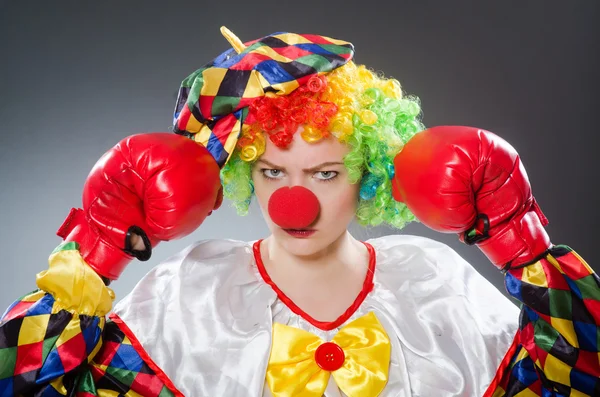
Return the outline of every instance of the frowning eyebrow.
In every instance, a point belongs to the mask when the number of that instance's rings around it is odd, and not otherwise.
[[[341,162],[325,162],[312,167],[304,169],[303,168],[303,172],[313,172],[324,168],[328,166],[337,165],[343,165],[343,163]],[[282,167],[274,164],[268,161],[263,159],[258,159],[260,160],[256,161],[264,164],[274,169],[286,170],[285,169],[285,167]]]

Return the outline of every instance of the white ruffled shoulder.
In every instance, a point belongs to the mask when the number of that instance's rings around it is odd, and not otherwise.
[[[215,396],[262,395],[264,376],[269,355],[271,336],[271,305],[276,298],[274,291],[257,277],[251,243],[229,240],[208,240],[197,243],[153,269],[139,282],[131,293],[115,306],[114,311],[128,326],[151,358],[166,374],[180,391],[187,396]]]
[[[391,235],[367,241],[375,248],[377,259],[374,290],[366,299],[361,311],[375,311],[384,318],[385,324],[398,338],[398,346],[393,350],[392,365],[408,374],[400,381],[410,383],[411,395],[428,396],[482,396],[493,378],[499,365],[511,344],[518,327],[519,309],[451,248],[444,244],[424,237],[404,235]]]

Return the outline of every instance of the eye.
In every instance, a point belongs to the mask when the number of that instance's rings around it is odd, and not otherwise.
[[[328,181],[332,180],[337,177],[339,173],[336,171],[319,171],[314,174],[317,180],[318,179],[324,181]]]
[[[261,172],[266,179],[281,179],[284,174],[281,170],[277,169],[261,169]]]

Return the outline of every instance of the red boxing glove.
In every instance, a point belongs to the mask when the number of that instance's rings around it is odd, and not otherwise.
[[[392,183],[393,195],[396,200],[404,202],[407,206],[422,223],[437,231],[459,233],[462,241],[468,244],[475,243],[497,267],[513,266],[534,260],[549,248],[550,240],[543,226],[547,225],[547,220],[535,202],[525,170],[515,149],[502,139],[491,133],[477,128],[457,126],[443,126],[429,129],[415,135],[394,159],[395,173]]]
[[[185,137],[170,133],[152,133],[131,136],[121,141],[100,159],[89,174],[83,190],[83,209],[73,209],[57,233],[63,240],[79,242],[81,256],[98,274],[112,280],[117,279],[128,263],[135,257],[144,261],[150,258],[152,248],[159,242],[183,237],[196,229],[212,211],[220,206],[222,199],[222,192],[218,165],[205,147]],[[147,250],[135,252],[131,246],[130,239],[132,232],[141,235]]]

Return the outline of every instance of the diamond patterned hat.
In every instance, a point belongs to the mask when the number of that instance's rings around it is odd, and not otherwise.
[[[206,147],[221,167],[225,164],[233,152],[251,103],[267,95],[287,95],[305,83],[314,75],[329,72],[343,65],[353,58],[354,50],[351,43],[322,36],[306,34],[282,33],[275,33],[244,44],[226,28],[222,26],[221,31],[233,47],[187,77],[181,84],[174,114],[174,132],[188,136]]]

